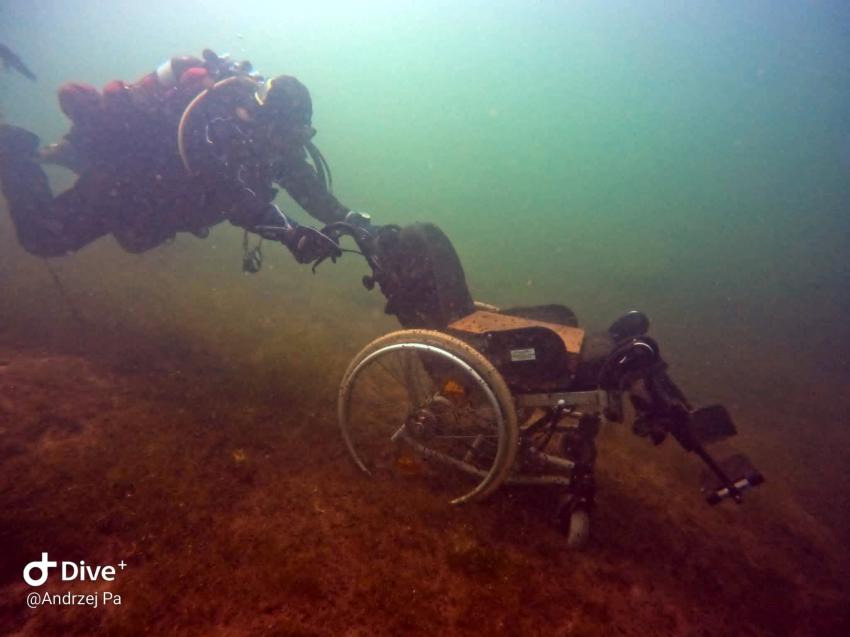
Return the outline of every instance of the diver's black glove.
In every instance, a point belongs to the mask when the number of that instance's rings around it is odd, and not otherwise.
[[[335,240],[322,233],[316,229],[308,226],[292,226],[283,242],[290,250],[295,258],[300,263],[306,263],[319,262],[330,257],[333,261],[342,254],[338,244]]]
[[[275,204],[267,204],[260,213],[255,215],[259,221],[246,226],[234,220],[237,225],[242,225],[249,230],[258,234],[264,239],[281,242],[288,248],[299,263],[318,263],[328,258],[335,259],[342,254],[336,237],[329,236],[312,227],[300,225],[290,219]]]

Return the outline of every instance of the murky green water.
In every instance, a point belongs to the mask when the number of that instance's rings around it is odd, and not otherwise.
[[[842,2],[671,3],[667,2],[185,2],[10,1],[0,4],[0,40],[18,51],[40,77],[36,84],[11,74],[0,75],[0,106],[7,120],[39,132],[45,142],[57,139],[68,127],[54,98],[58,85],[71,79],[101,85],[114,78],[134,80],[174,54],[197,54],[205,47],[247,58],[265,75],[295,74],[312,89],[317,141],[334,169],[336,193],[344,203],[371,213],[378,223],[437,222],[456,243],[476,298],[503,305],[561,301],[572,306],[585,324],[603,328],[622,311],[637,307],[649,314],[668,357],[695,393],[730,403],[738,414],[768,428],[792,413],[827,424],[817,430],[826,437],[848,407],[838,395],[848,380],[848,272],[850,139],[849,10]],[[124,255],[107,239],[55,264],[80,310],[94,323],[155,338],[169,333],[227,353],[246,352],[258,361],[284,354],[309,366],[295,344],[310,327],[312,342],[352,351],[393,324],[380,316],[381,300],[359,288],[359,269],[325,266],[315,278],[280,251],[262,274],[248,279],[239,272],[240,232],[223,225],[206,242],[187,237],[140,257]],[[58,338],[73,325],[42,263],[16,247],[7,215],[1,214],[0,281],[3,333]],[[70,183],[68,173],[51,172],[57,188]]]

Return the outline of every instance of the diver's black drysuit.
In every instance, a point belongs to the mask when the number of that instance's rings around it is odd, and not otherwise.
[[[75,251],[110,232],[124,249],[134,253],[148,250],[184,231],[205,237],[208,228],[224,220],[253,231],[259,226],[298,227],[271,204],[276,194],[274,183],[283,187],[310,214],[324,224],[342,220],[349,211],[328,190],[322,166],[318,170],[309,163],[304,145],[282,149],[273,156],[258,152],[250,122],[240,121],[232,111],[251,100],[232,101],[233,91],[222,96],[210,92],[207,102],[219,102],[188,134],[188,146],[194,153],[192,171],[187,170],[177,148],[177,118],[167,109],[133,108],[122,117],[101,117],[86,125],[77,122],[64,140],[73,150],[79,176],[73,187],[54,198],[38,158],[38,137],[20,128],[0,124],[0,182],[20,243],[27,251],[40,256],[58,256]],[[308,261],[313,254],[295,254],[299,261]],[[297,246],[284,242],[295,252]]]

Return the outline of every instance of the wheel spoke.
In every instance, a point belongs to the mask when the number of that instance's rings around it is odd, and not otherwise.
[[[344,378],[341,396],[341,426],[348,449],[359,466],[373,475],[435,477],[456,502],[485,495],[494,489],[509,472],[516,446],[516,421],[509,392],[499,374],[486,359],[463,343],[441,333],[412,331],[412,335],[426,334],[435,344],[401,340],[402,332],[379,339],[360,354]],[[477,369],[487,370],[487,381]],[[495,392],[491,383],[499,383]]]

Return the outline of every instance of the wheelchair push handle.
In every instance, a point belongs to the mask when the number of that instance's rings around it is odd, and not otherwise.
[[[321,234],[338,245],[340,239],[345,236],[351,237],[357,247],[357,250],[349,250],[341,249],[340,252],[353,252],[362,256],[366,261],[372,271],[372,276],[363,276],[363,285],[369,290],[373,289],[376,283],[382,280],[385,273],[380,256],[380,242],[385,233],[397,233],[401,228],[396,225],[375,226],[367,221],[365,223],[361,221],[354,223],[347,221],[340,221],[329,224],[322,228]],[[328,257],[323,257],[313,261],[313,272],[319,264]]]

